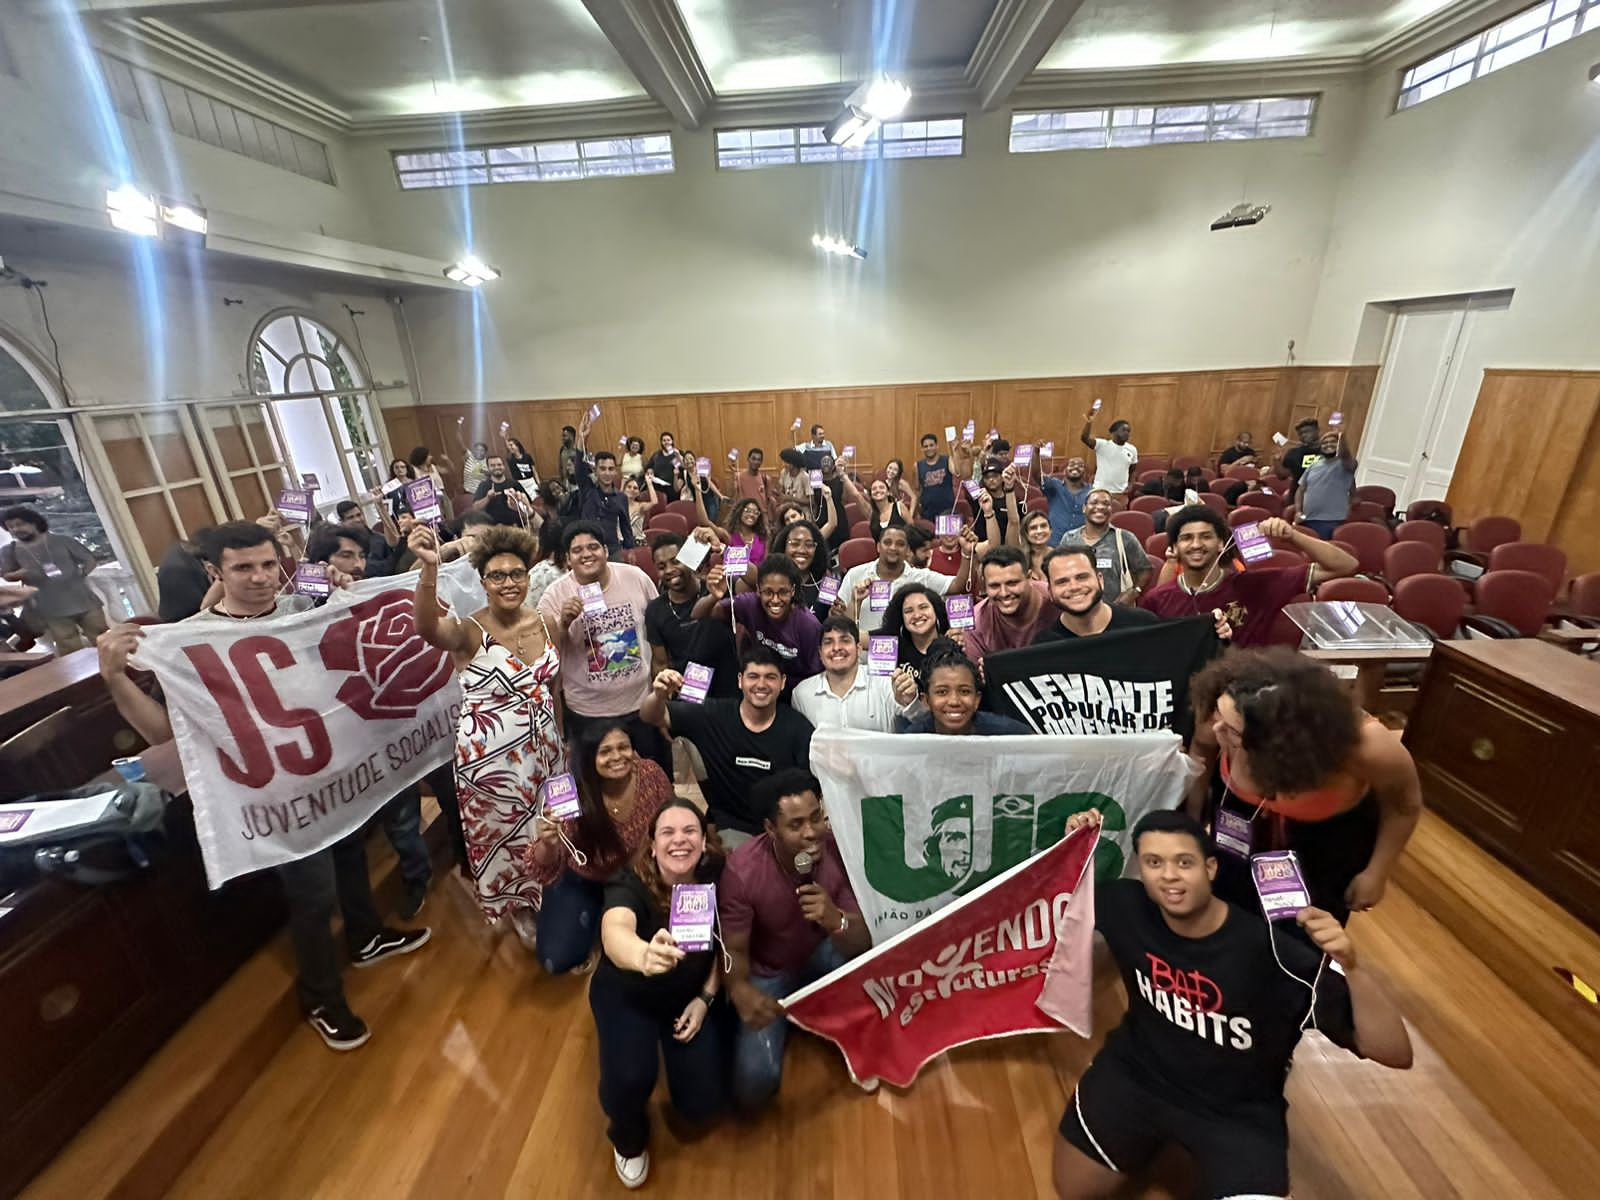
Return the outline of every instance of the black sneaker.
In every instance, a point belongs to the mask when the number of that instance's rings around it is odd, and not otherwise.
[[[348,1051],[356,1049],[367,1042],[371,1035],[370,1028],[345,1005],[323,1005],[312,1011],[307,1018],[308,1022],[330,1048],[337,1051]]]
[[[407,881],[403,883],[402,897],[397,908],[397,914],[401,920],[412,921],[420,912],[425,905],[429,883],[428,879],[417,882]]]
[[[418,949],[431,938],[431,930],[425,927],[413,930],[398,930],[384,929],[353,955],[353,966],[363,968],[389,957],[407,954]]]

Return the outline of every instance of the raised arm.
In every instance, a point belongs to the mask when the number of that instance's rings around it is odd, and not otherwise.
[[[1085,423],[1080,434],[1080,442],[1092,450],[1095,448],[1095,439],[1092,431],[1094,416],[1092,409],[1086,416]]]
[[[1299,530],[1281,518],[1273,517],[1260,521],[1260,532],[1269,538],[1288,539],[1297,550],[1306,555],[1312,562],[1308,586],[1313,589],[1324,580],[1354,575],[1360,566],[1356,557],[1341,549],[1331,541],[1324,541]]]
[[[649,693],[641,705],[639,715],[642,720],[667,732],[672,732],[668,703],[671,698],[677,694],[683,683],[683,676],[674,670],[664,670],[655,677]]]
[[[459,416],[455,428],[455,436],[465,458],[471,457],[471,449],[465,434],[465,416]]]
[[[1374,970],[1362,965],[1347,929],[1330,914],[1317,908],[1306,908],[1298,915],[1297,920],[1316,947],[1337,965],[1344,975],[1350,996],[1356,1049],[1361,1056],[1379,1064],[1398,1069],[1408,1069],[1413,1063],[1413,1052],[1403,1017]]]
[[[156,746],[172,741],[174,736],[168,715],[163,705],[140,688],[128,674],[128,660],[145,634],[140,626],[127,623],[115,625],[97,639],[99,670],[118,712],[150,746]]]
[[[839,515],[830,490],[825,487],[820,491],[823,497],[825,520],[819,527],[825,541],[832,536],[838,526],[839,520]]]
[[[455,655],[469,655],[475,648],[470,631],[463,622],[450,615],[441,615],[437,592],[439,552],[435,531],[428,526],[418,524],[413,529],[406,542],[419,562],[419,580],[414,594],[413,613],[417,633],[429,644]]]

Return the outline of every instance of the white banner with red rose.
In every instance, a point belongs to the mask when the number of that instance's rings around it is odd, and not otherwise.
[[[163,691],[194,810],[196,829],[211,888],[241,875],[308,856],[359,828],[398,791],[451,758],[461,702],[458,678],[447,655],[427,645],[416,633],[412,613],[417,574],[360,581],[312,611],[234,623],[188,622],[148,627],[133,665],[154,672]],[[481,587],[464,560],[441,570],[440,596],[458,612],[482,607]]]

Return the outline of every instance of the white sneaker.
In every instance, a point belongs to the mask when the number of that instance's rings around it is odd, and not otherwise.
[[[630,1189],[637,1189],[645,1183],[648,1175],[650,1158],[647,1150],[635,1157],[625,1158],[618,1152],[614,1150],[614,1163],[617,1175],[624,1186]]]

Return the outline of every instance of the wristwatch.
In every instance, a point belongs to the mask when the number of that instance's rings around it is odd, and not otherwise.
[[[716,997],[716,993],[705,991],[701,991],[698,998],[706,1005],[708,1009],[714,1004]]]

